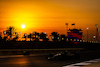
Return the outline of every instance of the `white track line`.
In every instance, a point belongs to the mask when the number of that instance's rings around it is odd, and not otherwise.
[[[92,63],[88,63],[82,62],[80,63],[76,63],[71,65],[88,65]]]
[[[82,62],[69,65],[65,66],[62,67],[79,67],[92,64],[93,63],[99,62],[100,60],[100,58],[96,59],[95,59],[87,61]]]
[[[62,66],[65,67],[80,67],[80,66],[68,65],[66,66]]]

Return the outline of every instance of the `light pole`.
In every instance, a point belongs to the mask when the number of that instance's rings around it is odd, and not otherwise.
[[[99,33],[99,38],[100,38],[100,34]],[[98,40],[100,43],[100,39]]]
[[[93,38],[95,41],[96,36],[94,34]]]
[[[68,23],[66,23],[66,33],[68,30]]]
[[[87,43],[88,41],[88,31],[89,27],[85,28],[87,29]]]
[[[96,23],[95,27],[96,25],[96,41],[98,41],[98,32],[97,34],[98,30],[97,26],[98,26]]]

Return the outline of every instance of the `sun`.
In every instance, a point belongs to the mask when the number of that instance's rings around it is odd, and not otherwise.
[[[21,28],[24,29],[25,27],[25,25],[21,25]]]

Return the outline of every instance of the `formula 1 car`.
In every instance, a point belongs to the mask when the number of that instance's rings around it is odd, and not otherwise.
[[[56,59],[76,59],[80,58],[80,56],[78,52],[70,52],[67,51],[63,52],[59,52],[55,54],[49,54],[48,58],[49,60]]]

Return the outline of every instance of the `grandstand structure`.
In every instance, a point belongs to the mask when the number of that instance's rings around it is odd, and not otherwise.
[[[67,33],[67,36],[68,40],[73,42],[74,43],[78,43],[82,42],[82,35],[83,33],[81,29],[69,29]]]

